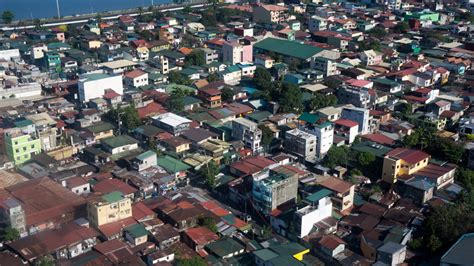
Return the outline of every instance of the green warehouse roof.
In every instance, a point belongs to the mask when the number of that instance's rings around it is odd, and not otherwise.
[[[104,139],[102,142],[106,145],[112,148],[116,148],[121,147],[127,145],[136,144],[137,142],[135,139],[127,135],[120,135],[122,136],[117,136]]]
[[[305,60],[315,55],[324,49],[313,46],[299,43],[300,42],[271,38],[267,38],[259,42],[254,45],[255,48],[273,52],[279,54]]]
[[[107,131],[112,130],[116,129],[115,128],[112,124],[105,122],[101,123],[98,123],[98,124],[87,127],[85,129],[93,133],[98,133]]]
[[[187,170],[191,167],[181,161],[174,158],[170,156],[165,155],[158,158],[157,161],[158,166],[162,167],[163,168],[169,173],[175,173]]]
[[[323,188],[323,189],[320,190],[312,194],[305,198],[305,200],[312,203],[317,202],[321,199],[328,196],[332,194],[332,191]]]

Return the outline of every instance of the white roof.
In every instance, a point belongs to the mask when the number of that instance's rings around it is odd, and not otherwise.
[[[109,62],[107,62],[100,64],[104,67],[111,69],[123,68],[124,67],[134,66],[137,64],[134,62],[129,60],[122,59],[118,60]]]
[[[169,112],[167,113],[166,113],[153,117],[154,120],[157,120],[161,122],[162,123],[175,127],[184,123],[189,123],[192,121],[188,119],[175,114],[170,112]]]
[[[311,91],[311,92],[315,92],[328,88],[326,85],[319,83],[315,83],[317,84],[308,84],[301,86],[304,90],[305,89]]]

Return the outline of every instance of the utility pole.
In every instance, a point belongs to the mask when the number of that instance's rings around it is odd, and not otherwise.
[[[58,20],[61,16],[60,15],[59,0],[56,0],[57,10],[57,12]]]

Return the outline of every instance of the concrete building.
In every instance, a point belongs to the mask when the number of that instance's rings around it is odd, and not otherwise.
[[[385,155],[383,163],[383,167],[382,180],[388,183],[395,183],[398,177],[404,175],[410,175],[415,173],[428,165],[428,161],[430,157],[430,155],[424,152],[418,150],[414,150],[405,148],[398,148],[389,152]]]
[[[261,143],[262,135],[262,131],[258,127],[256,123],[244,118],[238,118],[232,121],[232,137],[239,140],[243,141],[244,145],[249,148],[255,153],[261,152],[262,148]]]
[[[293,129],[285,133],[285,148],[288,152],[297,156],[304,161],[314,161],[316,158],[316,152],[317,140],[316,136],[305,132],[299,129]]]
[[[255,207],[265,214],[268,215],[279,206],[285,203],[292,202],[296,202],[298,186],[298,174],[289,175],[274,172],[270,170],[254,176],[252,194]]]
[[[201,49],[204,53],[206,64],[209,64],[215,61],[218,61],[219,57],[219,54],[214,50],[207,48],[203,48]]]
[[[8,226],[8,227],[16,229],[19,233],[21,237],[27,236],[26,228],[25,213],[23,208],[18,200],[14,199],[6,199],[0,203],[0,221]]]
[[[160,128],[161,128],[171,133],[176,136],[181,134],[183,132],[190,129],[190,126],[191,120],[188,119],[177,115],[173,113],[168,112],[168,113],[161,114],[157,116],[153,117],[153,124]]]
[[[112,154],[112,155],[127,151],[134,150],[138,148],[138,142],[133,138],[127,135],[119,135],[121,136],[116,136],[104,139],[101,142],[104,150]]]
[[[150,150],[140,154],[134,158],[131,162],[132,168],[137,171],[139,172],[141,171],[157,165],[157,157],[156,153]]]
[[[339,70],[337,68],[337,64],[335,60],[333,60],[323,57],[316,57],[314,61],[314,69],[321,71],[325,77],[339,74]]]
[[[328,26],[327,19],[314,15],[310,17],[308,21],[308,28],[310,32],[326,30]]]
[[[330,196],[333,193],[327,189],[322,189],[303,199],[308,205],[302,208],[296,210],[295,215],[294,213],[295,229],[296,233],[299,238],[302,238],[308,235],[313,229],[313,225],[324,219],[331,216],[332,210],[332,204]]]
[[[334,208],[339,211],[344,211],[351,208],[353,206],[355,185],[352,184],[341,179],[330,176],[317,176],[316,181],[320,186],[329,190],[333,192],[331,196],[332,203]]]
[[[330,148],[333,144],[334,136],[334,126],[333,124],[317,114],[304,113],[297,119],[300,121],[299,125],[299,129],[309,133],[315,135],[317,139],[316,153],[317,157],[322,157],[328,152]]]
[[[37,138],[36,134],[32,133],[29,134],[24,132],[19,128],[13,128],[5,130],[4,137],[5,150],[8,157],[11,160],[17,165],[21,165],[25,162],[29,161],[34,154],[39,154],[41,151],[41,142],[39,138]]]
[[[131,199],[124,196],[121,192],[115,191],[102,196],[92,200],[88,202],[87,206],[87,210],[88,220],[96,227],[111,223],[116,222],[129,217],[132,217],[132,210]]]
[[[106,90],[112,90],[119,94],[123,94],[123,89],[122,76],[117,75],[97,74],[85,74],[80,76],[78,84],[78,94],[80,102],[87,102],[92,99],[97,98],[102,98]]]
[[[137,88],[148,85],[149,83],[148,77],[148,73],[145,72],[139,69],[135,69],[134,71],[128,72],[124,75],[124,83],[129,86],[132,87]]]
[[[334,122],[334,131],[335,135],[343,139],[344,139],[347,144],[352,144],[354,141],[357,135],[359,135],[358,128],[358,123],[354,121],[345,119],[339,119],[335,121]]]
[[[257,6],[253,8],[253,21],[257,23],[280,23],[288,20],[289,18],[288,9],[285,7],[277,5],[270,4],[267,4],[263,5]]]
[[[363,135],[369,133],[370,131],[370,117],[369,110],[364,108],[350,107],[344,107],[341,114],[341,118],[344,119],[354,121],[358,123],[358,132]]]
[[[377,249],[377,264],[381,264],[390,265],[392,266],[399,265],[405,262],[406,256],[406,246],[390,241],[384,244]]]
[[[226,63],[230,63],[232,66],[238,63],[251,62],[253,61],[253,49],[252,44],[248,43],[244,41],[231,41],[229,42],[224,42],[222,46],[223,62]]]

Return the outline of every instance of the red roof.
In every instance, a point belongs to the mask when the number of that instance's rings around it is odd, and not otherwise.
[[[410,149],[406,148],[397,148],[387,153],[386,155],[393,158],[400,159],[406,162],[411,164],[415,164],[425,159],[429,158],[430,155],[426,153],[419,150]]]
[[[154,217],[155,215],[155,213],[142,202],[139,202],[132,205],[132,215],[133,217],[137,222],[145,218],[150,217]]]
[[[204,202],[201,202],[201,205],[207,210],[208,210],[216,215],[220,217],[230,214],[230,211],[227,210],[221,207],[214,201],[208,201]]]
[[[395,140],[388,137],[382,134],[378,133],[373,133],[375,134],[371,134],[363,135],[362,138],[364,139],[378,143],[384,145],[393,145],[395,144]]]
[[[198,245],[205,245],[209,243],[219,239],[219,237],[214,233],[207,228],[205,227],[197,227],[186,230],[185,233],[192,241]]]
[[[103,98],[108,99],[112,99],[120,96],[120,94],[119,94],[113,90],[111,89],[110,89],[104,94]]]
[[[334,250],[335,249],[340,245],[344,245],[345,243],[343,240],[338,237],[334,235],[325,235],[319,242],[320,245],[330,250]]]
[[[135,218],[134,220],[132,216],[127,218],[123,219],[116,222],[106,224],[98,227],[99,231],[107,238],[109,238],[122,232],[123,228],[127,227],[136,223]]]
[[[139,119],[144,119],[147,117],[153,116],[167,112],[166,108],[162,106],[162,105],[155,102],[152,102],[147,105],[136,109],[139,117],[141,118]]]
[[[349,191],[354,185],[350,183],[340,179],[330,176],[326,176],[325,179],[318,183],[320,184],[320,185],[329,189],[337,192],[338,193],[345,193]]]
[[[145,72],[139,69],[135,69],[135,70],[128,72],[125,74],[125,77],[133,79],[137,78],[147,73],[145,73]]]
[[[339,119],[333,122],[336,123],[334,124],[340,125],[351,128],[359,125],[358,124],[358,123],[354,121],[346,119]]]
[[[125,195],[134,194],[137,190],[138,189],[132,187],[129,185],[119,180],[119,179],[114,178],[112,179],[106,179],[99,182],[93,186],[93,191],[96,192],[100,192],[106,194],[111,192],[118,191]]]

